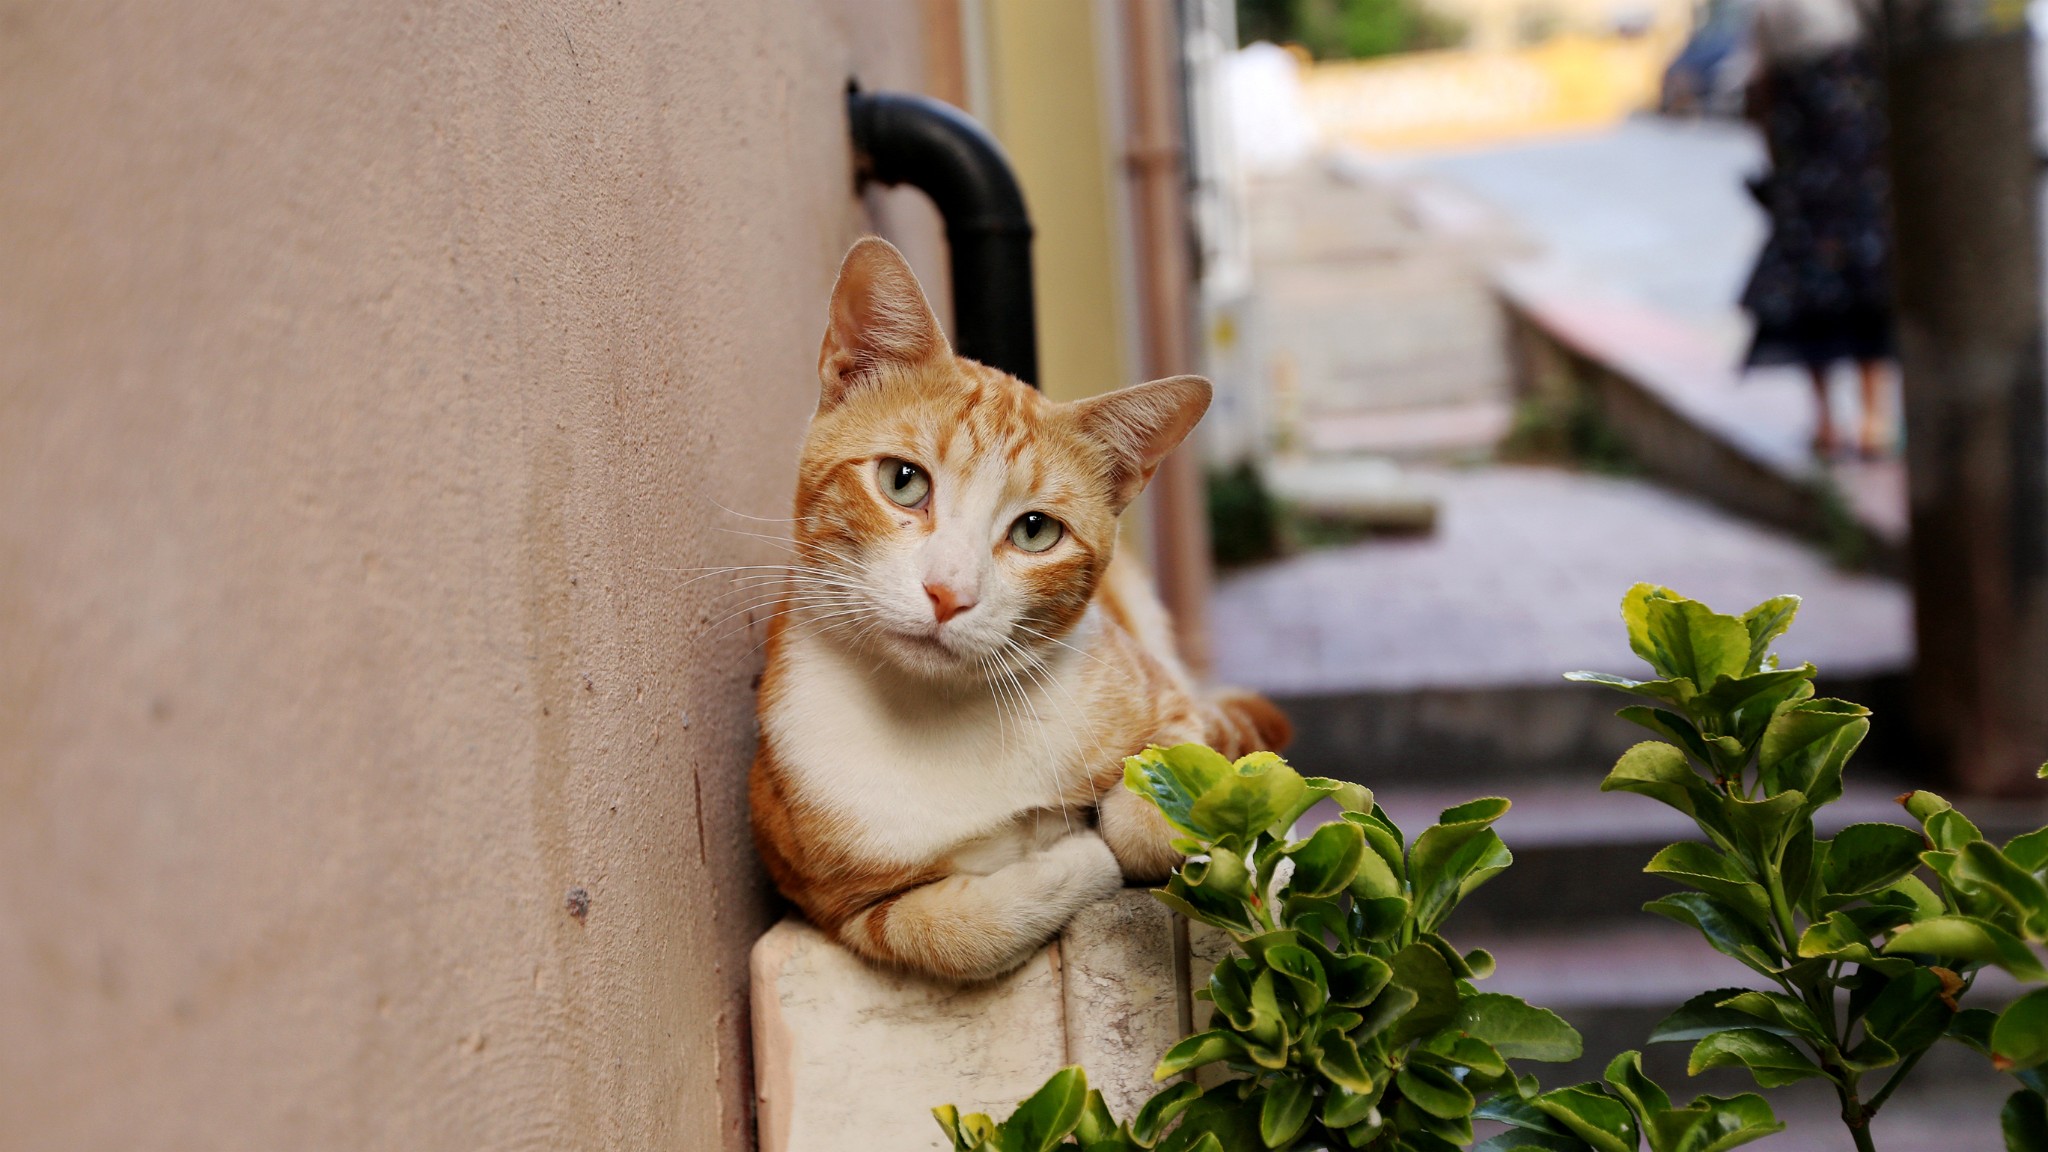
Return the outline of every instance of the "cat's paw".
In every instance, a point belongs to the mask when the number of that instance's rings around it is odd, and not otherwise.
[[[1117,859],[1123,876],[1129,881],[1148,884],[1162,883],[1185,858],[1171,843],[1174,833],[1150,802],[1126,789],[1118,788],[1106,793],[1098,811],[1101,835]]]
[[[1101,836],[1092,831],[1069,835],[1046,851],[1066,868],[1068,890],[1084,904],[1109,899],[1123,887],[1123,872],[1115,855]]]

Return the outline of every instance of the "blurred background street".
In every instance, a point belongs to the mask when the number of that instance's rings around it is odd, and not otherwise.
[[[1440,807],[1489,790],[1517,803],[1500,828],[1518,864],[1474,898],[1468,935],[1501,957],[1499,987],[1556,1007],[1587,1031],[1589,1053],[1633,1046],[1687,993],[1749,975],[1681,928],[1637,911],[1667,888],[1639,871],[1659,846],[1691,829],[1642,797],[1598,794],[1596,784],[1636,730],[1610,717],[1622,698],[1560,681],[1570,668],[1638,673],[1617,615],[1618,594],[1637,579],[1663,583],[1731,612],[1786,591],[1808,599],[1781,653],[1819,664],[1831,690],[1879,710],[1839,820],[1898,820],[1890,796],[1925,773],[1908,718],[1915,647],[1902,445],[1859,459],[1816,456],[1813,390],[1799,366],[1741,368],[1752,324],[1738,303],[1770,223],[1749,185],[1769,169],[1762,136],[1734,107],[1675,106],[1667,63],[1711,38],[1722,9],[1588,13],[1543,32],[1527,9],[1507,3],[1459,11],[1472,31],[1462,46],[1356,60],[1314,60],[1303,48],[1250,43],[1225,72],[1242,171],[1246,272],[1235,293],[1210,294],[1209,335],[1229,416],[1209,439],[1213,532],[1224,564],[1209,614],[1216,675],[1282,698],[1301,727],[1294,763],[1368,782],[1404,826],[1426,824]],[[2000,1085],[1948,1052],[1884,1115],[1881,1145],[1995,1152]],[[1777,1104],[1793,1125],[1764,1148],[1848,1149],[1831,1095],[1785,1090]],[[1739,1091],[1745,1077],[1684,1078],[1682,1044],[1649,1053],[1651,1070],[1688,1090]],[[2031,828],[2045,811],[2039,800],[1973,805],[1989,823]],[[1840,427],[1855,419],[1846,364],[1833,392]],[[1895,427],[1901,401],[1895,370],[1883,384]],[[1553,1078],[1597,1078],[1594,1062]],[[1591,416],[1572,397],[1601,397]]]

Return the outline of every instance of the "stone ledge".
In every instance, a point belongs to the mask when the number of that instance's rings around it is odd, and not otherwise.
[[[1128,1118],[1152,1091],[1151,1070],[1162,1051],[1182,1035],[1189,1012],[1184,965],[1176,960],[1174,917],[1144,890],[1133,889],[1083,911],[1057,941],[1015,972],[985,984],[957,986],[877,969],[794,916],[775,925],[754,945],[751,966],[758,1130],[760,1152],[943,1152],[947,1145],[929,1110],[940,1103],[1002,1116],[1065,1064],[1081,1063],[1119,1118]]]

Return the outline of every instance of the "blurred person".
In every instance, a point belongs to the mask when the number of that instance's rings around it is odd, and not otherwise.
[[[1831,366],[1845,360],[1857,365],[1862,413],[1855,448],[1869,458],[1889,448],[1891,427],[1883,409],[1885,365],[1893,350],[1884,105],[1878,61],[1869,34],[1870,19],[1854,0],[1753,0],[1753,29],[1756,69],[1748,90],[1748,115],[1763,131],[1772,170],[1752,187],[1769,216],[1769,234],[1740,302],[1756,321],[1746,365],[1798,364],[1807,368],[1816,401],[1815,455],[1825,460],[1843,448],[1830,409],[1827,380]]]

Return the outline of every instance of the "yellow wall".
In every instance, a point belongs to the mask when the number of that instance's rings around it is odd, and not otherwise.
[[[1108,125],[1115,92],[1106,92],[1100,69],[1098,14],[1092,0],[982,0],[990,106],[986,117],[1019,172],[1036,230],[1034,249],[1042,382],[1048,395],[1065,400],[1129,385],[1123,238],[1117,210],[1121,195]]]

